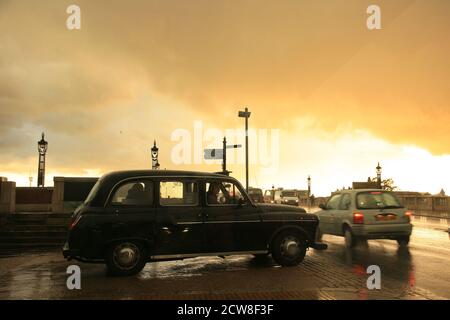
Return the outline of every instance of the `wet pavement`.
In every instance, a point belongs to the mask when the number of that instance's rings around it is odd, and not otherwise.
[[[327,251],[309,250],[302,264],[296,267],[283,268],[276,265],[270,257],[262,259],[246,255],[225,257],[203,257],[170,262],[148,263],[143,271],[136,276],[120,278],[105,276],[105,266],[71,261],[65,261],[59,251],[1,254],[0,259],[0,299],[263,299],[450,299],[450,243],[449,234],[438,228],[424,228],[418,223],[414,229],[409,248],[400,249],[395,241],[385,240],[373,240],[359,245],[353,249],[345,249],[343,237],[324,236],[324,240],[329,246]],[[82,273],[80,290],[69,290],[66,286],[66,268],[72,264],[79,265]],[[369,265],[378,265],[381,269],[381,289],[368,290],[366,283],[368,276],[366,270]]]

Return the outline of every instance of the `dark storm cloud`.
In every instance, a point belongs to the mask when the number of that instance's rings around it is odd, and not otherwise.
[[[82,11],[82,30],[69,32],[65,27],[66,9],[72,1],[0,1],[0,134],[5,137],[0,144],[9,161],[29,147],[27,140],[45,130],[54,136],[53,145],[73,160],[61,161],[61,165],[76,166],[75,157],[82,159],[79,166],[95,165],[92,155],[94,151],[111,158],[117,150],[107,145],[113,135],[119,146],[127,146],[125,137],[116,135],[126,123],[122,121],[124,113],[130,126],[134,126],[133,137],[141,142],[157,133],[168,139],[171,127],[188,127],[192,118],[178,116],[179,112],[170,106],[140,101],[143,94],[165,97],[205,119],[219,118],[227,112],[233,113],[233,119],[225,117],[220,124],[224,126],[234,122],[235,109],[246,104],[254,113],[253,124],[265,127],[282,127],[287,131],[295,129],[289,119],[306,116],[317,119],[317,127],[332,132],[337,126],[348,122],[394,143],[416,144],[438,154],[450,152],[449,101],[450,68],[448,35],[450,22],[446,15],[450,8],[449,1],[381,1],[383,30],[370,32],[365,28],[367,1],[330,1],[324,2],[302,1],[185,1],[161,0],[151,1],[76,1]],[[150,127],[142,119],[146,109],[159,112],[162,119],[172,118],[172,122],[154,121]],[[14,138],[19,131],[24,134]]]

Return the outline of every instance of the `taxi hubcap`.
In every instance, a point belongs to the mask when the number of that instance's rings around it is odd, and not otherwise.
[[[288,236],[290,237],[285,237],[281,243],[281,251],[282,255],[288,258],[295,258],[300,252],[299,241],[296,237]]]
[[[113,258],[115,263],[119,268],[123,270],[127,270],[131,269],[136,266],[139,260],[140,256],[139,249],[135,244],[131,243],[125,243],[118,245],[115,249],[113,254]]]

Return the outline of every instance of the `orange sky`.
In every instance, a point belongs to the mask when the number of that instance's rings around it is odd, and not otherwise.
[[[160,161],[163,168],[215,171],[221,169],[219,164],[178,165],[173,162],[171,152],[177,144],[170,137],[175,130],[184,128],[193,133],[194,122],[201,119],[204,129],[241,129],[244,122],[235,115],[245,105],[253,112],[249,123],[253,129],[278,129],[280,133],[277,171],[266,173],[257,162],[250,173],[251,184],[267,187],[271,185],[304,188],[308,173],[313,177],[313,192],[319,195],[373,175],[377,161],[381,161],[384,176],[393,178],[400,189],[437,192],[442,188],[450,191],[450,105],[450,40],[450,3],[446,0],[417,0],[375,1],[381,7],[382,30],[369,31],[366,27],[366,7],[374,1],[259,1],[182,0],[136,1],[76,1],[81,8],[82,21],[81,30],[66,30],[66,8],[72,1],[3,1],[0,6],[0,174],[27,185],[27,175],[36,175],[37,163],[36,141],[44,130],[49,142],[47,171],[49,183],[52,175],[97,175],[111,170],[148,167],[150,163],[149,149],[155,137],[161,149]],[[244,182],[242,164],[229,165],[237,178]],[[238,150],[230,155],[240,157],[243,150]]]

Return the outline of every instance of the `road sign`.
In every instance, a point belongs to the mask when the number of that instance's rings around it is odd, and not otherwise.
[[[223,159],[223,149],[205,149],[204,152],[204,159],[208,159],[221,160]]]

